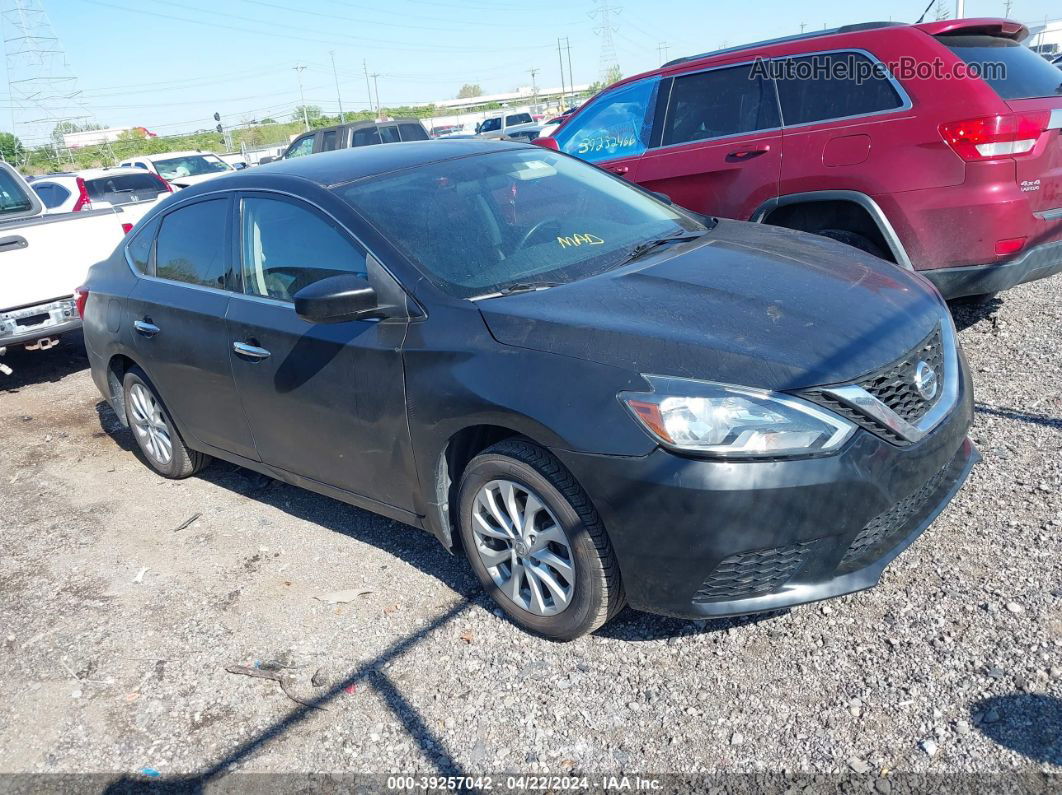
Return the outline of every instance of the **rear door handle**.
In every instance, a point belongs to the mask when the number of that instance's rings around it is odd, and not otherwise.
[[[234,352],[250,359],[259,360],[267,358],[271,355],[270,351],[263,348],[240,342],[233,342],[233,348]]]
[[[28,247],[28,243],[24,237],[16,235],[0,238],[0,252],[21,249]]]
[[[608,170],[613,173],[621,176],[627,174],[629,171],[629,167],[625,166],[617,166],[615,167],[609,167]]]
[[[732,162],[741,162],[749,160],[761,155],[765,154],[770,151],[768,146],[763,148],[746,150],[740,150],[728,153],[726,157],[727,161]]]
[[[160,332],[160,328],[156,325],[148,321],[140,320],[136,320],[133,324],[135,330],[142,335],[146,337],[152,337],[156,335]]]

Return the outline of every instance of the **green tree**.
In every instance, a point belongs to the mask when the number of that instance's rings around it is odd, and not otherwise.
[[[457,99],[465,99],[478,97],[483,95],[483,92],[479,84],[464,84],[460,89],[457,95]]]
[[[272,124],[276,124],[276,120],[270,117],[262,118],[259,123],[262,125]]]
[[[315,105],[297,105],[293,112],[293,119],[297,121],[303,121],[304,117],[304,109],[305,111],[305,118],[311,125],[322,116],[322,111],[320,107]]]
[[[6,162],[16,164],[21,164],[25,157],[25,150],[21,141],[12,133],[0,132],[0,154]]]
[[[607,69],[603,79],[595,82],[590,86],[589,93],[593,95],[622,79],[623,75],[618,65],[613,65]]]

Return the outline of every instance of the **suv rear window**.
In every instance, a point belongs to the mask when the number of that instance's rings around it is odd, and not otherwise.
[[[1010,39],[984,35],[955,36],[938,37],[951,51],[969,65],[977,65],[981,70],[981,76],[1003,100],[1062,96],[1062,72],[1042,57],[1027,47]],[[996,63],[1003,64],[1003,69],[998,70],[987,65]]]
[[[898,109],[904,106],[904,102],[888,78],[871,70],[873,61],[865,56],[854,52],[822,53],[788,59],[779,59],[776,75],[783,120],[785,126],[852,117]]]
[[[165,189],[158,179],[147,173],[114,175],[85,180],[86,191],[91,200],[106,201],[113,204],[152,199]]]

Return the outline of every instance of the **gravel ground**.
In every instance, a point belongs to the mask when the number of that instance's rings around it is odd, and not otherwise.
[[[1016,288],[989,308],[955,310],[978,390],[974,437],[985,457],[961,493],[925,535],[890,567],[878,589],[838,600],[754,619],[685,622],[626,611],[598,634],[566,645],[527,636],[497,614],[464,565],[421,532],[217,461],[199,477],[177,483],[153,476],[131,452],[132,439],[100,400],[76,344],[45,354],[10,353],[14,374],[0,382],[0,771],[134,774],[146,768],[167,776],[223,771],[616,772],[793,771],[816,774],[880,772],[1062,773],[1062,278]],[[227,672],[226,668],[257,663],[280,670],[289,684]],[[323,697],[325,710],[307,709],[292,700]],[[349,589],[349,601],[331,604],[320,597]]]

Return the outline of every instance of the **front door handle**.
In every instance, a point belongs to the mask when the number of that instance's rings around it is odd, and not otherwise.
[[[769,146],[764,148],[745,150],[734,151],[727,154],[726,159],[729,162],[743,162],[754,158],[769,152]]]
[[[28,243],[24,237],[17,235],[0,238],[0,252],[20,249],[28,247]]]
[[[160,328],[156,325],[146,320],[136,320],[133,324],[135,330],[142,335],[146,337],[152,337],[156,335],[160,332]]]
[[[233,342],[233,348],[234,352],[250,359],[259,360],[267,358],[271,355],[270,351],[263,348],[240,342]]]

